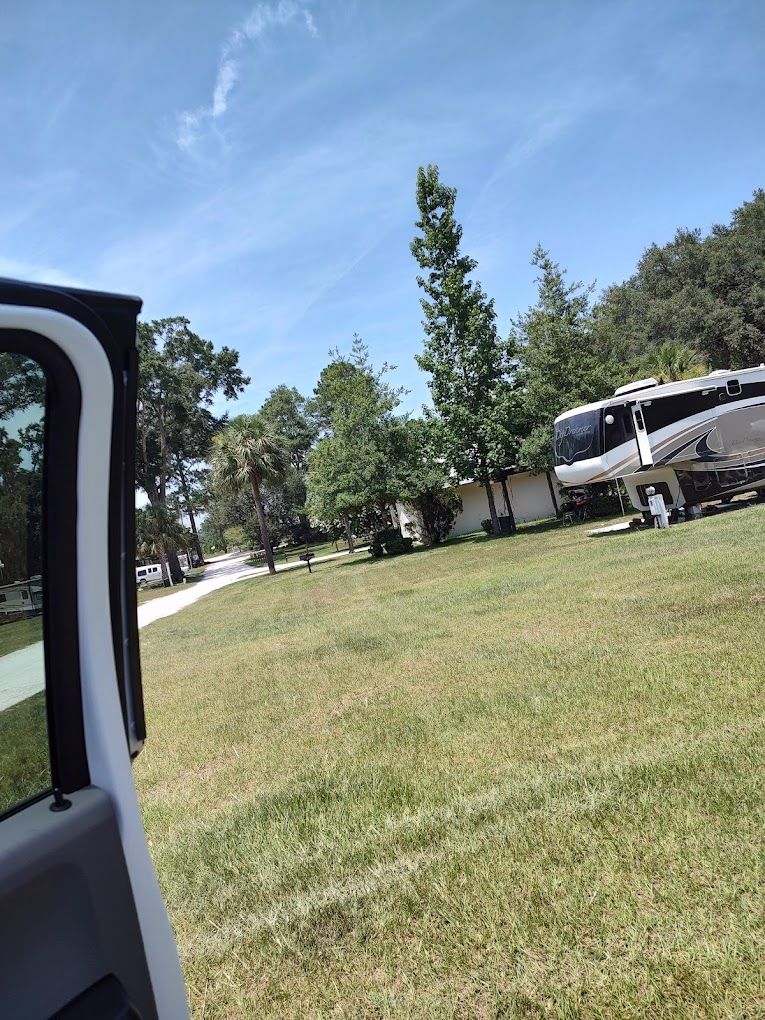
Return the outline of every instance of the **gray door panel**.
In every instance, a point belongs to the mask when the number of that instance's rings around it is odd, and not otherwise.
[[[3,864],[0,880],[0,999],[2,1016],[44,1020],[98,981],[112,974],[130,993],[130,998],[143,1020],[157,1017],[132,894],[127,876],[114,810],[108,795],[92,786],[67,796],[72,807],[60,812],[51,811],[52,798],[41,801],[6,819],[0,825],[0,854]]]

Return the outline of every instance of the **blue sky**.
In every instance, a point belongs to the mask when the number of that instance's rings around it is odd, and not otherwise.
[[[252,382],[238,409],[254,410],[273,386],[286,381],[309,393],[332,345],[348,346],[355,331],[368,340],[374,359],[397,363],[396,381],[410,388],[405,406],[416,409],[428,393],[412,357],[421,344],[416,269],[408,248],[416,215],[414,188],[417,165],[436,161],[445,181],[458,187],[465,248],[479,260],[478,276],[495,300],[501,327],[535,298],[530,252],[540,240],[575,277],[605,285],[629,275],[647,243],[668,240],[678,225],[709,228],[765,181],[765,5],[757,2],[565,2],[558,0],[431,2],[389,0],[276,0],[255,4],[233,0],[134,0],[127,4],[7,0],[0,8],[2,159],[0,163],[0,275],[135,292],[144,298],[146,318],[185,313],[198,333],[238,348]]]

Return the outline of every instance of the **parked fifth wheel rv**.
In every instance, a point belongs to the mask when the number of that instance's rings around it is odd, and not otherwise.
[[[643,512],[648,510],[647,486],[654,486],[670,510],[744,492],[765,489],[765,363],[756,368],[734,371],[715,371],[703,377],[660,385],[652,377],[618,388],[613,397],[568,411],[556,418],[554,432],[555,473],[565,486],[579,486],[623,477],[632,503]]]

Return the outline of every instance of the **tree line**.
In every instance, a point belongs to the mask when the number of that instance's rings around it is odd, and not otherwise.
[[[39,365],[30,358],[3,351],[0,355],[0,585],[25,580],[42,572],[43,438],[44,434],[45,376]],[[27,414],[16,420],[17,427],[11,427],[12,419],[23,412]]]
[[[460,505],[456,482],[470,478],[484,486],[492,531],[501,531],[493,487],[514,470],[547,471],[552,468],[552,422],[562,410],[611,395],[617,385],[651,374],[664,381],[703,373],[711,368],[742,368],[765,360],[765,191],[761,190],[706,236],[697,230],[679,230],[669,244],[649,246],[629,279],[594,296],[594,286],[575,282],[540,244],[531,255],[537,276],[537,301],[501,331],[492,299],[476,277],[477,262],[464,251],[454,189],[441,181],[436,165],[419,169],[416,185],[417,218],[411,248],[421,292],[423,344],[415,360],[428,377],[431,402],[419,418],[400,413],[403,390],[391,382],[392,365],[373,366],[364,340],[355,336],[348,351],[333,350],[310,396],[286,384],[274,388],[256,413],[229,418],[212,413],[215,398],[237,399],[248,383],[235,351],[199,338],[184,317],[139,324],[141,379],[138,404],[137,483],[149,503],[139,514],[140,546],[178,580],[177,549],[189,547],[199,560],[205,548],[225,549],[232,538],[262,549],[272,571],[274,544],[345,535],[351,549],[355,537],[397,528],[396,505],[406,505],[425,541],[438,542],[448,535]]]

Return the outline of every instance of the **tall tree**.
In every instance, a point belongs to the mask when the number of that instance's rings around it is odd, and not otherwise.
[[[227,552],[227,544],[225,536],[225,531],[228,526],[228,522],[222,502],[220,501],[208,490],[205,496],[205,516],[199,528],[199,536],[204,549],[215,553]]]
[[[437,166],[429,165],[418,170],[416,194],[420,217],[416,224],[419,233],[411,243],[411,250],[423,273],[416,278],[425,295],[421,300],[425,338],[423,352],[415,357],[420,367],[430,375],[428,384],[441,429],[447,461],[461,478],[474,477],[484,485],[494,534],[500,531],[491,482],[511,463],[514,440],[511,420],[513,403],[512,386],[514,355],[511,343],[498,335],[494,302],[487,297],[479,282],[470,278],[478,263],[461,251],[462,228],[455,218],[456,190],[441,183]]]
[[[192,332],[188,318],[176,317],[138,324],[138,342],[140,371],[137,416],[136,480],[152,505],[165,505],[172,480],[177,480],[182,490],[178,472],[204,456],[218,422],[210,409],[216,396],[221,395],[230,400],[235,399],[249,381],[238,366],[238,353],[227,346],[215,351],[213,344]],[[174,579],[180,579],[180,569],[172,553],[168,558]]]
[[[288,453],[280,438],[259,415],[239,415],[213,437],[211,457],[214,472],[221,486],[234,490],[249,488],[256,508],[267,566],[270,574],[275,574],[273,553],[264,512],[262,497],[262,485],[271,483],[278,484],[283,478],[288,462]]]
[[[600,352],[593,352],[590,298],[593,287],[585,287],[579,282],[567,283],[564,270],[538,245],[533,254],[532,263],[539,271],[537,304],[514,323],[512,334],[520,362],[518,376],[519,420],[523,434],[519,450],[519,463],[529,470],[543,473],[553,467],[553,421],[559,414],[572,407],[608,396],[622,379],[623,368]]]
[[[372,367],[366,347],[357,335],[348,356],[333,351],[332,361],[322,372],[315,391],[315,404],[324,435],[309,456],[308,494],[307,505],[312,516],[326,525],[343,521],[349,535],[351,518],[384,524],[401,491],[401,459],[404,452],[403,419],[394,413],[400,402],[401,389],[390,386],[384,378],[393,367],[386,364],[378,371]]]
[[[260,415],[282,439],[292,464],[298,470],[305,471],[308,452],[318,436],[318,423],[311,403],[295,388],[282,384],[272,389],[259,411]]]
[[[178,454],[174,459],[173,495],[168,498],[168,505],[172,505],[177,511],[180,517],[188,516],[191,536],[190,546],[198,566],[204,562],[204,558],[196,516],[202,511],[206,510],[205,501],[207,494],[207,468],[202,462]]]
[[[631,279],[606,289],[598,308],[598,334],[608,336],[611,342],[621,344],[624,355],[640,361],[652,350],[668,343],[699,351],[713,368],[739,368],[755,365],[765,360],[765,190],[759,188],[748,201],[734,211],[729,224],[716,225],[705,238],[699,230],[680,229],[667,245],[651,245],[643,255]]]
[[[297,389],[282,384],[273,389],[269,394],[258,413],[281,439],[289,456],[289,466],[279,490],[272,493],[269,501],[273,516],[278,517],[281,528],[286,530],[299,540],[307,540],[310,528],[308,518],[304,511],[307,494],[306,481],[308,466],[308,453],[318,436],[319,426],[313,404],[300,394]]]
[[[428,544],[438,544],[449,536],[457,515],[462,508],[462,500],[441,454],[440,428],[437,420],[411,419],[405,423],[404,439],[407,449],[403,462],[401,500],[414,517],[422,541]]]
[[[31,358],[8,352],[0,353],[0,422],[5,421],[7,428],[0,424],[0,581],[24,580],[42,571],[43,441],[46,378],[39,365]],[[20,412],[25,412],[13,422],[13,417]],[[21,420],[27,422],[23,428],[18,427]]]
[[[164,579],[176,584],[180,578],[176,579],[170,571],[169,556],[188,546],[189,535],[166,505],[157,502],[136,510],[136,528],[137,552],[143,556],[156,556],[160,563]]]

